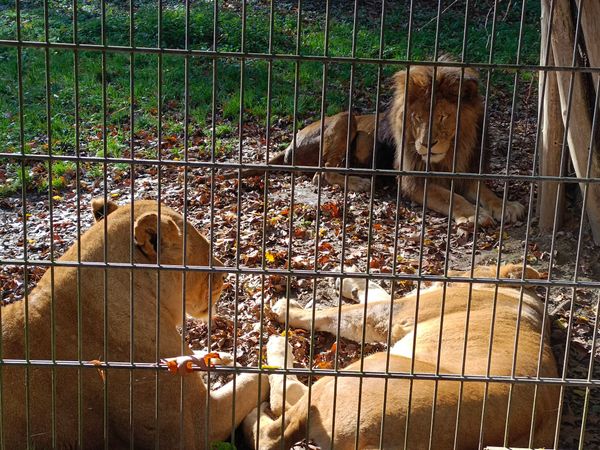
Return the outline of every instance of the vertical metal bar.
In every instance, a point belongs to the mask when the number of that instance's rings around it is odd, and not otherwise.
[[[213,269],[214,239],[214,220],[215,216],[214,199],[215,177],[216,130],[217,109],[216,105],[217,97],[217,84],[218,62],[216,58],[212,59],[212,100],[211,123],[211,156],[210,160],[211,164],[210,173],[211,186],[210,193],[210,228],[209,251],[209,266]],[[206,409],[204,428],[204,446],[209,449],[209,428],[211,409],[210,405],[211,377],[207,377],[207,393],[205,405]],[[213,0],[213,38],[212,49],[216,52],[218,48],[218,0]],[[209,352],[211,349],[212,319],[212,311],[210,307],[208,311],[207,336],[207,345]],[[210,292],[212,289],[212,277],[209,277],[208,287]],[[238,286],[236,281],[235,289],[237,290]]]
[[[46,116],[46,128],[48,152],[48,191],[49,213],[50,243],[50,260],[52,264],[55,260],[54,233],[53,200],[53,171],[54,167],[52,157],[52,135],[51,116],[52,112],[51,101],[52,96],[51,89],[50,56],[50,51],[48,45],[44,50],[45,72]],[[54,266],[51,264],[50,269],[51,290],[50,288],[51,304],[50,318],[51,334],[50,339],[51,359],[55,364],[56,360],[56,334],[55,293],[55,279]],[[56,445],[56,368],[54,365],[51,370],[51,440],[54,448]],[[46,44],[49,44],[49,19],[48,0],[43,0],[44,20],[44,39]]]
[[[104,204],[106,205],[108,200],[107,159],[108,155],[107,118],[108,103],[107,92],[107,69],[106,71],[107,59],[106,50],[101,51],[102,97],[102,116],[103,174]],[[110,359],[108,348],[109,331],[108,314],[108,274],[106,266],[103,270],[103,348],[104,359],[107,364]],[[103,379],[103,415],[104,423],[103,428],[104,446],[105,450],[109,449],[109,436],[110,438],[108,409],[109,401],[109,377],[110,371],[106,370]],[[106,47],[106,0],[101,0],[101,45]],[[103,259],[106,264],[109,261],[108,256],[108,227],[106,218],[103,222],[103,234],[104,238]]]
[[[25,158],[24,115],[23,63],[22,47],[18,44],[17,49],[18,100],[19,130],[19,144],[21,156],[21,177],[22,181],[21,186],[22,217],[23,225],[23,257],[24,261],[23,268],[24,290],[24,336],[25,352],[24,357],[28,364],[30,359],[29,340],[29,298],[28,253],[27,222],[27,184]],[[27,446],[29,446],[31,433],[30,422],[31,417],[30,410],[30,365],[25,365],[25,377],[24,381],[25,385],[25,429]],[[16,24],[16,38],[20,45],[22,41],[21,30],[21,17],[20,0],[15,0]]]
[[[291,164],[295,165],[295,156],[297,144],[298,102],[300,61],[296,60],[294,66],[294,92],[292,122],[292,160]],[[290,172],[290,195],[289,234],[290,238],[288,246],[288,267],[292,267],[291,263],[293,231],[294,216],[295,172]],[[314,319],[315,311],[314,306],[316,302],[316,278],[313,278],[313,305],[310,335],[309,364],[311,368],[314,357],[314,346],[315,338]],[[302,0],[298,0],[297,5],[295,55],[299,56],[301,53],[301,47],[302,39],[301,35],[302,23]],[[311,413],[310,406],[312,399],[312,374],[309,375],[307,400],[308,407],[306,431],[306,440],[308,441],[310,437],[310,429]],[[286,279],[286,298],[289,303],[290,282],[291,278],[289,275]],[[285,330],[288,331],[288,325],[289,317],[286,313],[285,324]],[[318,205],[320,205],[320,189],[318,195]],[[316,270],[316,257],[315,255],[314,269]],[[318,225],[315,233],[318,237]],[[286,363],[288,354],[284,354]],[[319,206],[317,206],[317,214],[318,216]]]
[[[134,237],[135,203],[135,110],[135,54],[132,50],[129,54],[129,90],[130,94],[129,117],[130,139],[129,143],[130,157],[130,192],[129,192],[131,204],[130,209],[130,236]],[[130,316],[130,347],[129,351],[130,355],[130,362],[134,367],[136,358],[135,349],[135,341],[136,337],[134,320],[135,314],[135,308],[134,304],[135,294],[135,279],[134,270],[130,269],[129,273],[130,293],[129,291],[130,303],[130,308],[129,312]],[[129,384],[130,388],[129,397],[129,444],[130,450],[134,450],[135,446],[135,397],[134,393],[135,381],[134,369],[129,371]],[[135,0],[129,0],[129,46],[135,48]],[[130,237],[130,254],[129,258],[130,264],[134,264],[134,239]]]
[[[267,114],[265,126],[266,140],[266,147],[265,162],[268,163],[271,143],[271,120],[273,61],[269,59],[268,63],[267,86]],[[268,206],[270,173],[266,170],[264,179],[263,202],[263,216],[261,232],[262,252],[261,265],[262,271],[266,270],[265,248],[267,228],[267,216]],[[265,274],[261,273],[261,293],[259,315],[258,361],[258,368],[262,369],[263,351],[263,344],[265,293]],[[274,4],[274,0],[270,0],[269,25],[268,54],[273,55]],[[262,384],[262,377],[258,376],[257,408],[260,408]],[[260,435],[260,419],[257,424],[255,448],[259,449]],[[232,410],[232,429],[234,428],[235,414]],[[234,354],[236,349],[234,345]]]
[[[76,223],[77,235],[77,263],[81,265],[81,191],[80,187],[81,167],[80,160],[81,154],[80,141],[79,86],[79,52],[76,47],[73,52],[73,59],[74,65],[73,69],[74,91],[74,117],[75,121],[74,128],[75,138],[76,170],[76,197],[77,219]],[[83,363],[83,340],[82,317],[81,288],[81,267],[77,266],[77,358],[80,365]],[[77,427],[77,446],[80,448],[84,447],[83,438],[84,433],[83,428],[83,385],[82,370],[80,366],[77,369],[77,412],[78,416]],[[73,43],[77,45],[79,43],[78,30],[78,0],[73,0],[72,3],[73,14],[72,18],[73,38]]]
[[[400,160],[398,165],[398,169],[402,170],[404,165],[404,153],[406,146],[405,132],[407,121],[408,95],[408,91],[410,72],[410,64],[406,68],[406,80],[404,90],[404,105],[402,121],[403,123],[403,132],[400,153]],[[406,59],[410,60],[412,52],[412,40],[414,13],[414,0],[410,0],[410,5],[408,26],[407,39]],[[409,382],[409,392],[407,404],[407,416],[405,426],[404,440],[402,448],[406,450],[408,443],[408,434],[410,423],[410,411],[412,402],[413,380],[412,377]],[[402,179],[398,179],[398,192],[397,201],[400,201]],[[390,349],[388,346],[387,357],[387,364],[389,369]],[[397,261],[394,261],[394,273],[397,274]],[[397,252],[397,239],[394,245]],[[396,227],[396,234],[398,231],[399,223]],[[419,300],[417,297],[416,301],[417,305]],[[390,312],[390,323],[391,321],[391,310]]]
[[[189,85],[190,67],[189,54],[187,51],[184,58],[184,124],[183,139],[184,153],[183,180],[183,248],[182,263],[184,268],[182,276],[181,317],[182,317],[181,354],[185,354],[186,348],[189,348],[186,342],[187,329],[186,308],[188,261],[187,245],[188,241],[188,193],[189,133],[189,104],[190,100]],[[186,413],[193,414],[193,411],[186,411],[185,406],[185,399],[186,395],[183,377],[180,380],[180,396],[179,400],[180,406],[180,437],[179,435],[180,448],[186,448],[184,421]],[[190,37],[190,4],[189,0],[185,0],[185,22],[184,26],[185,50],[189,51]],[[208,289],[207,294],[208,309],[212,309],[212,291]],[[207,392],[207,396],[210,397],[210,392]],[[212,278],[210,272],[208,278]]]
[[[157,56],[157,167],[157,209],[158,213],[157,230],[158,242],[161,243],[161,213],[162,203],[161,199],[162,191],[162,104],[163,60],[163,53],[160,51]],[[161,268],[162,264],[161,255],[161,244],[157,245],[157,293],[156,316],[156,338],[155,359],[158,365],[160,358],[160,338],[161,334],[160,319],[161,287],[162,283],[161,276]],[[155,378],[156,391],[155,402],[155,423],[156,435],[155,446],[157,449],[161,447],[160,422],[160,391],[159,372],[155,371]],[[162,37],[162,0],[157,0],[157,47],[162,50],[163,46]]]
[[[492,311],[490,322],[490,336],[488,342],[488,351],[486,373],[488,377],[490,374],[494,332],[495,330],[495,316],[497,304],[498,285],[496,284],[494,292]],[[483,157],[483,151],[486,140],[487,124],[489,97],[491,81],[491,70],[488,70],[486,80],[483,135],[482,137],[480,157]],[[490,49],[488,59],[488,63],[492,64],[495,48],[496,27],[498,8],[498,0],[495,0],[494,6],[494,10],[492,18],[492,29],[490,35]],[[481,449],[483,445],[484,426],[487,402],[487,396],[489,388],[489,383],[485,382],[484,387],[482,410],[480,419],[479,448]],[[496,275],[497,279],[499,276],[499,264],[497,260]]]
[[[594,357],[597,348],[598,330],[598,324],[600,317],[600,293],[599,291],[598,299],[596,303],[596,308],[592,341],[592,345],[590,355],[591,355],[588,368],[588,374],[587,381],[590,381],[594,378],[593,375],[595,359]],[[584,450],[584,441],[589,410],[590,396],[591,389],[586,386],[586,390],[582,415],[582,422],[578,450]]]
[[[346,168],[350,168],[350,151],[351,147],[350,134],[350,122],[353,118],[353,100],[355,63],[350,66],[350,82],[348,98],[348,127],[346,141]],[[369,273],[371,254],[373,227],[373,206],[375,183],[375,178],[371,175],[371,189],[369,201],[369,213],[366,264],[366,272]],[[365,295],[363,313],[363,323],[360,347],[361,360],[359,372],[364,373],[364,357],[366,334],[366,326],[368,302],[368,282],[366,282]],[[359,449],[359,441],[361,414],[363,377],[359,377],[359,383],[355,439],[354,445],[355,449]],[[358,0],[355,0],[354,4],[353,25],[351,55],[352,59],[356,58],[356,43],[358,24]],[[346,229],[346,222],[348,206],[348,177],[346,173],[344,176],[344,202],[342,228]],[[339,306],[341,309],[342,301],[342,289],[340,289],[339,298]],[[375,168],[375,155],[373,151],[372,168]],[[345,251],[345,238],[342,241],[342,247]],[[344,267],[344,257],[341,258],[341,267]],[[342,250],[342,255],[346,252]]]
[[[379,139],[379,130],[381,92],[382,64],[378,65],[377,81],[375,121],[374,131],[373,154],[372,166],[376,167],[378,143]],[[388,329],[386,341],[386,358],[385,373],[389,375],[389,370],[392,342],[392,332],[394,301],[396,286],[396,280],[392,279],[390,291],[390,302],[388,322]],[[396,204],[396,209],[394,223],[394,241],[392,257],[392,272],[396,274],[398,251],[399,224],[401,193],[401,188],[399,183],[397,183]],[[389,377],[384,378],[384,386],[379,444],[379,448],[383,448],[386,443],[384,440],[388,390],[389,386]],[[382,61],[385,42],[384,36],[386,11],[386,0],[382,0],[382,4],[380,16],[379,45],[379,49],[378,58]]]
[[[245,58],[241,56],[240,63],[240,84],[238,129],[239,149],[238,159],[240,164],[242,164],[243,158],[243,139],[244,111],[245,73]],[[241,173],[241,168],[238,172],[237,199],[237,212],[238,218],[236,224],[237,229],[236,232],[237,239],[236,252],[236,269],[239,269],[241,250],[241,227],[242,211],[241,192],[242,188]],[[239,274],[236,272],[236,278],[234,300],[236,307],[234,311],[234,319],[233,342],[234,349],[233,362],[234,368],[237,364],[237,343],[238,321],[239,287]],[[241,54],[246,53],[246,0],[243,0],[242,5]],[[235,393],[236,389],[237,375],[234,375],[232,382],[234,395],[232,397],[232,421],[235,417],[236,401],[236,397]],[[231,442],[235,447],[235,438],[234,427],[232,424]],[[263,248],[262,258],[265,259],[264,246],[264,240],[262,244]]]

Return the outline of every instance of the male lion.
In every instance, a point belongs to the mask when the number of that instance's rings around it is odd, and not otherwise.
[[[481,381],[435,380],[391,378],[386,387],[384,379],[375,377],[357,377],[339,376],[336,391],[333,376],[324,377],[316,382],[309,397],[308,388],[290,374],[286,381],[286,404],[282,402],[283,376],[272,374],[270,378],[270,405],[265,403],[244,421],[243,428],[249,441],[256,442],[256,426],[260,424],[259,445],[261,449],[286,448],[307,436],[321,447],[341,449],[363,448],[453,449],[473,449],[488,446],[505,446],[504,436],[507,431],[507,445],[511,447],[552,447],[559,394],[557,386],[540,385],[536,393],[532,383],[491,382],[487,386]],[[392,314],[391,344],[389,366],[386,352],[375,353],[347,367],[345,371],[371,372],[399,374],[403,373],[480,376],[557,377],[557,368],[546,331],[545,340],[541,340],[544,305],[533,291],[525,289],[522,295],[518,286],[497,287],[492,283],[477,283],[470,292],[469,283],[451,282],[444,289],[443,282],[395,301],[392,309],[389,296],[380,288],[373,293],[378,300],[362,304],[342,306],[339,335],[350,340],[365,334],[367,341],[385,342],[388,338],[389,315]],[[315,330],[337,333],[338,307],[311,312],[290,301],[288,325],[309,330],[315,313]],[[270,338],[267,347],[268,365],[285,367],[285,339],[279,336]],[[346,280],[343,284],[343,294],[353,292],[364,299],[365,282]],[[521,278],[522,266],[507,265],[500,268],[500,278]],[[496,267],[479,267],[474,271],[477,278],[495,277]],[[281,322],[285,319],[287,302],[283,298],[273,307]],[[539,278],[539,273],[527,267],[526,278]],[[453,277],[470,275],[452,272]],[[333,402],[337,391],[336,408]],[[541,360],[538,374],[538,356]]]
[[[270,158],[268,164],[321,167],[345,167],[347,154],[350,158],[349,167],[374,168],[410,171],[425,171],[429,162],[429,171],[452,172],[455,146],[456,150],[455,171],[459,173],[479,173],[481,157],[483,173],[487,170],[487,146],[481,146],[481,130],[483,119],[483,102],[478,90],[478,78],[476,70],[450,67],[436,67],[413,66],[394,75],[394,96],[389,107],[381,114],[377,138],[375,142],[375,114],[357,115],[344,112],[325,118],[323,125],[322,156],[319,160],[321,141],[321,121],[314,122],[299,131],[293,143]],[[477,196],[477,180],[455,179],[452,216],[458,223],[475,221],[475,203]],[[428,177],[427,206],[436,212],[448,215],[450,202],[450,178]],[[502,217],[502,201],[485,184],[480,183],[480,202],[485,209],[479,210],[478,223],[485,226],[491,225]],[[422,205],[424,196],[424,177],[402,176],[401,187],[404,196]],[[524,207],[520,203],[509,201],[505,207],[504,217],[507,222],[514,222],[524,215]],[[348,189],[357,192],[370,190],[372,180],[359,176],[348,176]],[[315,173],[313,183],[321,176],[325,183],[343,185],[345,177],[339,173],[327,171],[321,174]],[[435,69],[434,105],[431,126],[431,145],[428,140],[431,97]],[[241,171],[241,177],[262,175],[265,170],[248,168]],[[228,172],[223,177],[227,179],[236,177],[238,172]],[[457,124],[461,77],[460,116],[458,131]],[[407,76],[409,80],[407,100],[405,96]]]
[[[187,345],[183,345],[177,326],[182,323],[182,288],[185,277],[185,312],[195,316],[203,316],[218,299],[223,283],[223,275],[196,271],[184,272],[174,266],[183,264],[183,240],[184,224],[182,216],[166,206],[161,206],[160,220],[156,201],[140,201],[119,207],[96,200],[93,205],[94,217],[102,219],[81,236],[79,248],[76,243],[59,259],[57,263],[94,262],[97,266],[75,267],[58,266],[47,271],[27,300],[7,305],[1,308],[2,358],[22,361],[1,366],[3,445],[7,448],[122,448],[152,448],[157,444],[162,448],[204,448],[205,441],[222,440],[230,434],[232,422],[236,425],[255,407],[258,396],[258,379],[253,375],[238,375],[235,390],[231,383],[215,392],[209,392],[197,372],[181,379],[164,371],[80,368],[77,363],[96,360],[126,363],[154,363],[162,357],[192,353]],[[205,266],[209,264],[209,244],[189,222],[186,229],[187,266]],[[118,264],[171,265],[169,271],[150,268],[123,269]],[[50,366],[50,361],[71,361],[70,366]],[[43,364],[26,365],[23,360],[44,360]],[[234,418],[231,403],[233,394],[236,398]],[[209,419],[208,430],[209,436],[205,436],[205,419]],[[207,401],[210,405],[209,418],[206,413]],[[130,286],[134,297],[130,303]],[[215,258],[214,265],[222,266]],[[212,280],[209,293],[209,276]]]
[[[449,67],[430,67],[418,66],[395,74],[395,97],[386,115],[387,126],[384,130],[393,134],[396,150],[395,169],[409,171],[424,171],[470,173],[479,173],[481,167],[485,174],[487,167],[487,149],[484,145],[480,153],[483,112],[483,102],[478,90],[478,76],[474,70]],[[479,210],[478,223],[486,226],[502,218],[502,201],[481,181],[465,179],[454,179],[454,186],[452,216],[458,222],[475,222],[475,206],[478,184],[480,185],[480,202],[485,209]],[[451,178],[428,177],[426,205],[440,214],[449,214]],[[402,176],[401,188],[404,195],[414,201],[422,204],[424,200],[424,177]],[[524,206],[517,202],[509,201],[505,204],[504,219],[508,222],[514,222],[524,215]],[[431,112],[431,93],[435,86],[433,108]],[[404,98],[407,90],[409,98]],[[456,108],[460,101],[460,111]],[[406,127],[401,126],[406,119]]]

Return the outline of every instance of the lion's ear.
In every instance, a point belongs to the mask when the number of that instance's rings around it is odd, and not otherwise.
[[[134,238],[136,246],[147,256],[151,259],[155,259],[157,255],[158,243],[158,215],[154,212],[149,212],[142,215],[135,221],[134,228]],[[160,224],[161,244],[167,243],[176,240],[180,237],[180,230],[176,223],[168,217],[162,216]]]
[[[465,70],[462,76],[462,87],[461,84],[461,71],[453,68],[439,68],[439,69],[436,85],[437,91],[443,96],[447,98],[456,100],[459,93],[459,89],[461,89],[461,99],[464,101],[472,101],[478,94],[479,85],[477,72],[470,69]]]
[[[425,97],[429,92],[431,85],[431,72],[428,67],[416,66],[411,66],[409,69],[397,72],[393,77],[396,92],[402,97],[404,97],[407,79],[407,71],[408,73],[408,97],[411,101],[416,99]]]
[[[107,199],[105,203],[104,197],[98,197],[91,200],[91,207],[94,219],[97,222],[101,220],[113,212],[118,209],[118,205]]]
[[[476,98],[478,94],[479,86],[479,78],[477,72],[470,69],[465,71],[463,80],[462,93],[462,99],[466,101],[470,101]]]

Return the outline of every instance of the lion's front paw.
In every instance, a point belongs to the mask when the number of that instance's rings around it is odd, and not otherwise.
[[[525,207],[521,203],[514,201],[507,201],[504,211],[504,219],[506,223],[512,223],[517,221],[523,217],[525,213]],[[498,205],[487,206],[490,210],[497,221],[501,221],[502,217],[502,202],[498,202]]]
[[[286,313],[288,309],[288,299],[284,298],[280,298],[272,307],[271,305],[271,310],[276,314],[280,323],[285,323]],[[290,313],[295,310],[301,310],[303,309],[299,303],[294,300],[290,299],[289,302],[289,309]]]
[[[490,227],[495,225],[495,221],[491,214],[486,211],[487,210],[480,209],[477,218],[475,215],[467,216],[460,216],[455,218],[455,220],[458,225],[463,224],[473,224],[478,223],[478,225],[485,228]]]
[[[508,201],[505,208],[505,219],[507,223],[515,222],[522,218],[525,214],[525,206],[518,202],[514,201]]]
[[[371,188],[371,178],[366,178],[355,176],[349,176],[348,179],[348,189],[353,192],[370,192]]]

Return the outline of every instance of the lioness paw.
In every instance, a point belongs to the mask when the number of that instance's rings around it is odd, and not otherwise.
[[[282,368],[289,367],[293,367],[293,357],[292,348],[288,340],[287,345],[287,364],[284,364],[286,347],[286,338],[282,336],[274,335],[269,337],[267,345],[267,361],[268,365]]]
[[[195,356],[198,358],[206,361],[209,360],[212,365],[216,364],[229,366],[233,365],[233,356],[231,353],[219,351],[216,358],[214,352],[210,352],[206,350],[193,350]]]
[[[359,293],[364,293],[366,290],[367,280],[363,278],[337,278],[335,282],[336,291],[341,292],[343,297],[359,302],[360,300]],[[356,272],[355,268],[350,270],[349,271],[347,267],[347,271],[352,272]]]
[[[287,309],[288,311],[288,299],[284,298],[280,298],[272,307],[271,305],[271,309],[278,317],[278,321],[282,323],[285,322],[286,314]],[[290,299],[289,302],[289,307],[290,311],[297,309],[303,309],[299,303],[294,300]]]

